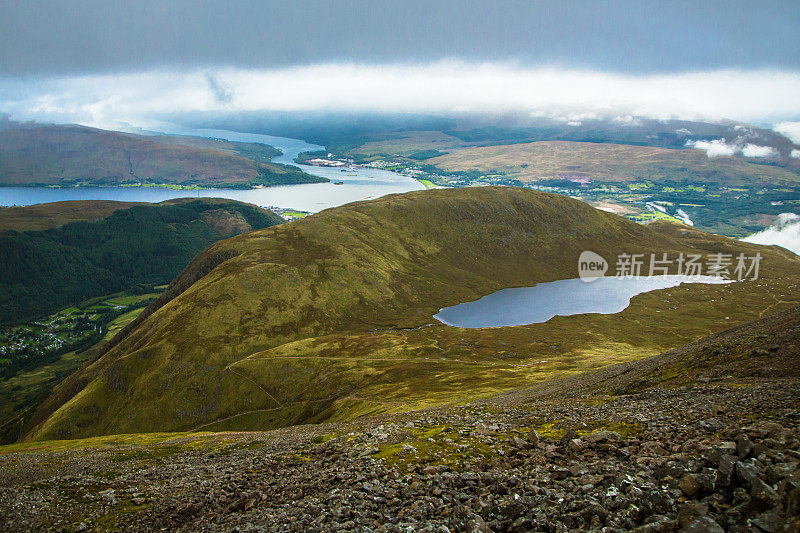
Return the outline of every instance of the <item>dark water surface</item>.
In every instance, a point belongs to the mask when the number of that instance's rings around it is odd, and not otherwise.
[[[663,276],[628,278],[604,277],[588,283],[578,278],[543,283],[530,287],[504,289],[476,300],[441,309],[434,317],[442,323],[456,327],[473,328],[514,326],[545,322],[556,316],[566,316],[588,313],[612,314],[620,312],[629,306],[632,297],[645,292],[677,286],[683,283],[700,283],[721,284],[730,282],[718,277],[669,275]]]

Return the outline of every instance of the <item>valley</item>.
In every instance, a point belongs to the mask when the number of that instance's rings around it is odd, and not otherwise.
[[[101,297],[93,298],[49,316],[27,323],[0,328],[0,443],[10,443],[16,441],[25,422],[39,404],[50,392],[52,388],[94,356],[99,345],[110,340],[116,333],[139,315],[145,307],[155,299],[166,286],[140,286],[132,290]]]
[[[280,216],[252,205],[221,199],[180,199],[157,204],[98,201],[71,201],[0,209],[0,265],[4,274],[0,284],[0,426],[0,442],[14,442],[37,406],[59,382],[97,355],[99,348],[139,315],[146,306],[156,299],[180,270],[205,247],[225,237],[284,222]]]

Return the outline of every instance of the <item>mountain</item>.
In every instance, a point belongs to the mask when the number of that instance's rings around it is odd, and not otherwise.
[[[155,204],[131,205],[101,201],[64,202],[0,210],[0,269],[4,274],[0,282],[0,324],[13,323],[36,318],[91,297],[109,294],[143,283],[166,284],[188,264],[195,255],[218,240],[255,229],[260,229],[282,222],[281,217],[253,205],[224,199],[177,199]],[[22,228],[29,227],[48,229],[16,231],[6,227]]]
[[[157,136],[151,137],[128,134],[73,125],[42,125],[18,124],[14,127],[0,129],[0,186],[54,185],[59,186],[84,186],[150,184],[162,184],[186,186],[242,188],[276,185],[319,182],[327,180],[307,174],[295,167],[270,163],[269,158],[276,154],[275,149],[264,145],[212,140],[188,140],[182,137]]]
[[[421,191],[350,204],[292,222],[221,241],[196,257],[154,304],[117,336],[104,355],[63,382],[40,407],[25,429],[26,440],[156,431],[261,429],[459,402],[531,384],[564,373],[574,373],[658,353],[788,305],[797,296],[799,258],[781,248],[752,245],[668,223],[640,225],[566,197],[508,186]],[[557,317],[544,324],[507,328],[461,329],[437,324],[432,316],[442,307],[473,300],[499,289],[575,277],[579,255],[585,249],[613,258],[622,253],[762,253],[760,279],[721,285],[688,285],[638,295],[621,314]]]
[[[704,151],[693,149],[678,149],[605,143],[561,141],[541,141],[537,142],[453,149],[448,153],[426,158],[425,163],[445,172],[473,172],[502,174],[528,184],[544,179],[575,178],[585,177],[594,180],[614,182],[632,182],[638,180],[702,183],[713,183],[729,186],[782,184],[799,185],[800,175],[780,167],[747,162],[733,156],[709,158]]]

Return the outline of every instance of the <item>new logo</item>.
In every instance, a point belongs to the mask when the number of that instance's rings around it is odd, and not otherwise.
[[[578,270],[580,279],[585,282],[591,282],[604,276],[608,269],[608,263],[603,257],[596,253],[588,250],[582,252],[579,258]]]

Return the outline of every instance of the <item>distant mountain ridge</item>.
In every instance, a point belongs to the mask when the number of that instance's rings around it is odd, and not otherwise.
[[[0,186],[25,186],[34,185],[57,186],[84,186],[154,184],[230,188],[248,188],[260,186],[323,182],[328,180],[307,174],[296,167],[270,163],[269,158],[276,154],[275,149],[264,145],[162,136],[151,137],[110,131],[74,125],[17,124],[0,129]]]
[[[439,132],[454,138],[463,146],[487,146],[545,141],[562,141],[615,144],[680,149],[695,141],[718,140],[741,147],[749,143],[774,149],[774,155],[767,157],[745,157],[739,150],[734,157],[754,163],[768,163],[796,172],[800,171],[800,159],[791,156],[800,146],[784,136],[768,128],[729,120],[713,122],[672,119],[655,119],[638,116],[624,116],[609,118],[587,116],[575,117],[554,113],[550,116],[531,116],[525,113],[454,113],[450,115],[372,113],[350,114],[313,112],[231,113],[204,113],[183,117],[183,122],[198,127],[211,127],[300,138],[319,144],[336,153],[357,152],[357,148],[367,143],[403,138],[414,132]]]

